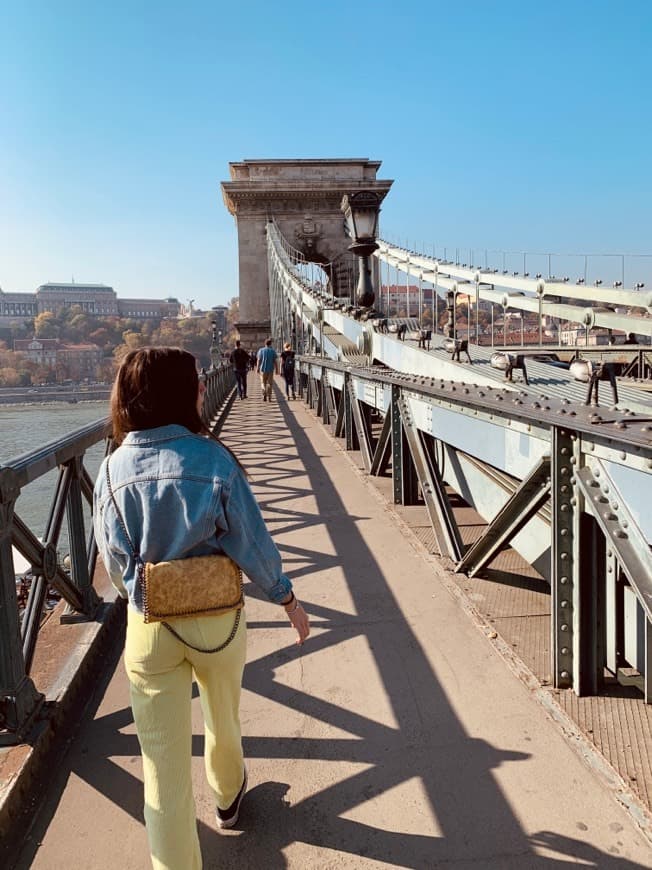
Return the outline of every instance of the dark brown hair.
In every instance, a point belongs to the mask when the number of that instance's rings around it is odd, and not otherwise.
[[[117,373],[111,396],[111,411],[114,441],[120,444],[128,432],[158,427],[174,423],[184,426],[194,433],[204,432],[205,428],[197,409],[198,379],[195,358],[189,353],[179,348],[159,347],[147,347],[128,352]]]
[[[246,476],[246,471],[234,453],[215,436],[203,422],[197,408],[199,377],[194,356],[185,350],[169,347],[145,347],[128,353],[120,366],[112,389],[111,402],[112,434],[115,444],[120,445],[128,432],[154,428],[171,424],[182,425],[194,433],[206,435],[221,445],[231,456]]]

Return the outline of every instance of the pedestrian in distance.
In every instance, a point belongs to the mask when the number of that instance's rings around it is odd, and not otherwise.
[[[257,358],[256,353],[252,351],[249,358],[250,369],[253,371],[255,370],[257,362]]]
[[[291,348],[290,342],[285,342],[284,349],[281,355],[281,373],[285,381],[286,393],[286,397],[289,401],[291,392],[291,398],[296,400],[295,385],[295,353]]]
[[[154,870],[200,870],[202,864],[191,778],[192,735],[191,704],[193,677],[199,689],[205,725],[205,771],[215,799],[217,826],[227,828],[235,826],[247,785],[240,730],[239,707],[246,648],[245,618],[235,621],[233,612],[157,622],[145,621],[143,563],[158,563],[224,554],[232,559],[271,602],[284,607],[301,645],[309,634],[308,617],[292,591],[292,584],[282,570],[281,560],[238,460],[203,424],[200,412],[206,385],[198,378],[195,358],[181,349],[153,347],[131,351],[120,366],[113,388],[111,406],[113,440],[119,446],[101,465],[94,491],[94,530],[101,557],[119,594],[128,600],[125,660],[135,724],[143,758],[145,821]]]
[[[263,401],[272,401],[272,395],[274,374],[279,374],[278,356],[272,345],[272,338],[266,340],[264,347],[260,348],[257,354],[257,370],[261,377],[261,384],[263,396]]]
[[[247,398],[247,375],[249,364],[249,353],[242,348],[240,340],[236,340],[235,347],[231,353],[229,359],[234,372],[236,382],[239,396],[241,400]]]

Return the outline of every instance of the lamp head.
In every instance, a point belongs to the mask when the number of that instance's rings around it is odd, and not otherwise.
[[[348,248],[359,256],[370,256],[378,247],[376,242],[378,217],[380,204],[379,195],[372,191],[359,191],[353,194],[343,196],[341,207],[345,217],[345,221],[349,236],[353,239],[353,244]]]

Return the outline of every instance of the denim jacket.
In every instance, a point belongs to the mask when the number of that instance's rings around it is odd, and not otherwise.
[[[271,601],[278,603],[290,593],[293,584],[282,572],[281,557],[265,525],[259,508],[243,473],[228,452],[214,440],[192,433],[182,425],[171,425],[128,433],[120,447],[111,455],[109,468],[112,488],[131,540],[144,562],[157,562],[224,552],[237,563],[248,578],[256,583]],[[118,592],[139,612],[143,612],[142,591],[137,580],[136,564],[107,488],[105,459],[100,468],[94,490],[94,531],[100,554]]]

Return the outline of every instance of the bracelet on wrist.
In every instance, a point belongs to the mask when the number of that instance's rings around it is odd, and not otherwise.
[[[293,591],[290,592],[291,597],[286,601],[280,602],[283,607],[286,607],[291,605],[295,602],[296,598],[296,597]]]
[[[294,606],[290,609],[288,610],[286,604],[286,614],[290,615],[294,613],[298,608],[300,603],[296,597],[294,597]],[[291,601],[290,604],[292,603]]]

